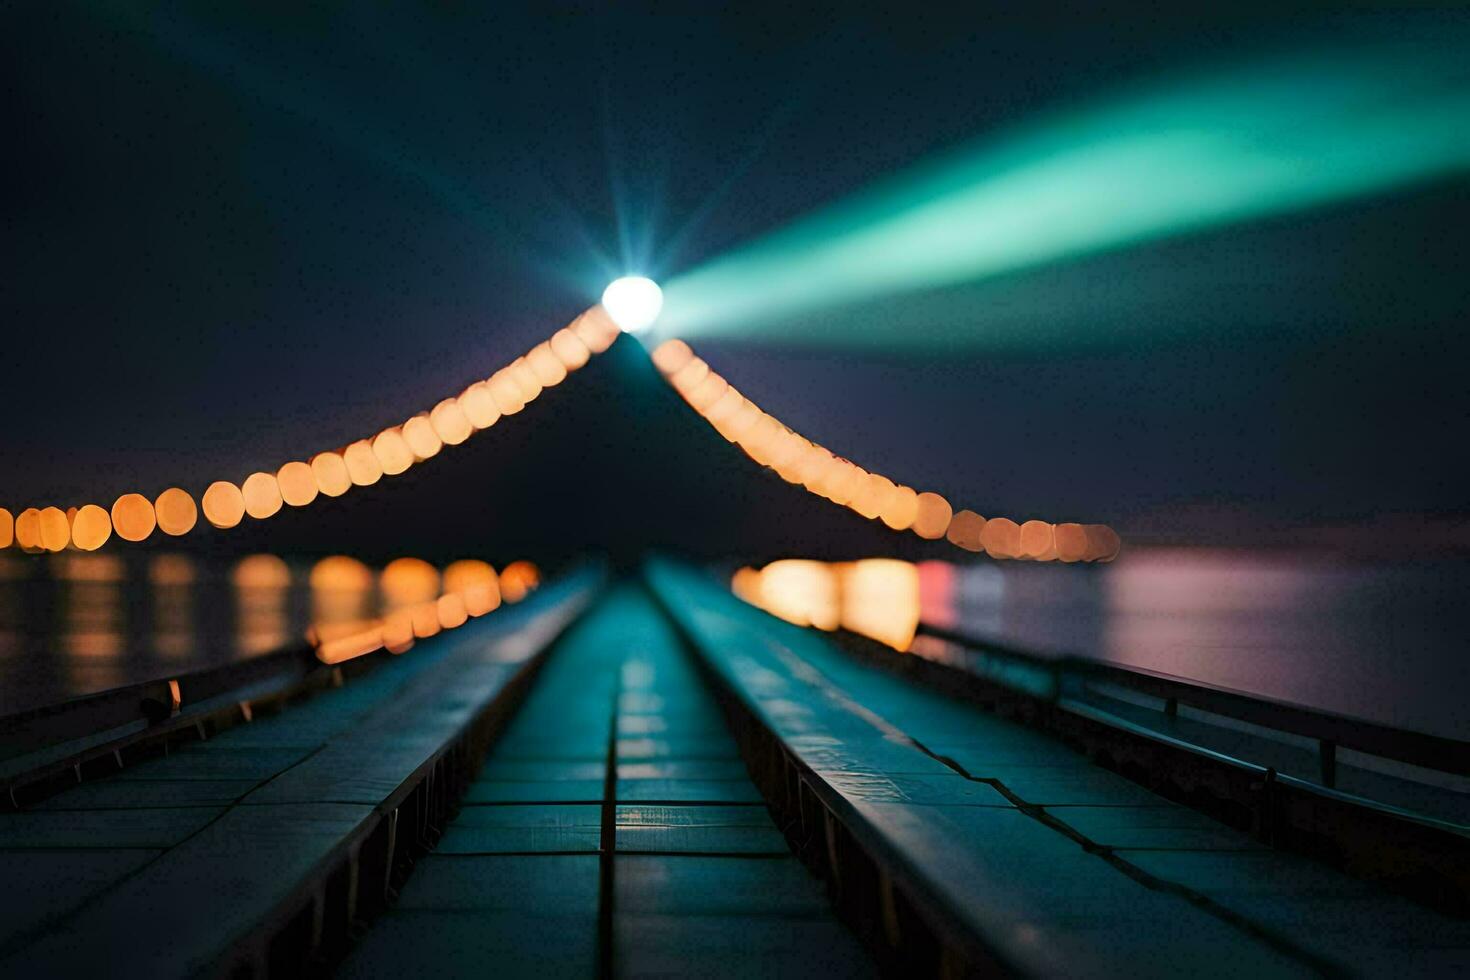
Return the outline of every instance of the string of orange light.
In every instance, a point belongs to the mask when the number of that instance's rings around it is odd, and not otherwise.
[[[869,637],[904,652],[913,641],[920,620],[921,608],[920,576],[918,567],[908,562],[884,558],[871,558],[850,562],[832,563],[799,559],[780,559],[761,568],[743,567],[732,576],[731,589],[739,598],[795,625],[830,631],[840,628]]]
[[[274,472],[254,472],[238,484],[223,479],[210,484],[198,500],[180,487],[170,487],[152,499],[135,491],[120,495],[109,509],[92,503],[64,510],[55,506],[22,508],[16,513],[0,507],[0,550],[14,545],[29,553],[59,552],[71,548],[94,552],[114,536],[129,542],[144,541],[156,531],[172,536],[186,535],[197,526],[201,509],[206,522],[218,529],[234,528],[247,516],[260,521],[271,517],[288,507],[304,507],[321,497],[336,497],[403,472],[525,408],[547,388],[553,387],[612,345],[620,330],[600,306],[594,306],[548,339],[483,380],[474,381],[463,392],[374,435],[304,459],[288,461]]]
[[[493,567],[484,561],[469,559],[452,562],[441,573],[427,562],[416,558],[398,558],[383,569],[380,588],[389,607],[384,615],[360,620],[350,616],[344,621],[330,614],[345,596],[349,608],[356,604],[357,596],[371,586],[371,573],[364,564],[341,555],[322,559],[312,570],[310,583],[318,616],[307,635],[321,662],[334,665],[383,649],[395,654],[406,652],[415,642],[457,628],[506,604],[518,602],[539,584],[539,570],[528,561],[514,561],[497,575]]]
[[[686,402],[728,441],[738,444],[752,460],[775,471],[781,478],[899,532],[908,531],[928,540],[945,539],[966,551],[983,552],[993,558],[1073,562],[1111,561],[1120,551],[1121,541],[1112,529],[1100,524],[1057,523],[1031,519],[1021,523],[1004,517],[987,518],[971,510],[954,511],[949,501],[937,492],[920,492],[860,466],[801,436],[763,410],[702,361],[684,341],[671,338],[653,352],[655,366]]]

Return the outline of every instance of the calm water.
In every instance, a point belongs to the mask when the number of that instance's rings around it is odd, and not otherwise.
[[[1420,563],[1352,563],[1334,559],[1243,551],[1138,548],[1111,565],[1096,567],[995,563],[960,566],[932,563],[921,566],[924,619],[1002,643],[1045,653],[1073,653],[1141,667],[1415,729],[1470,740],[1470,562],[1450,560]]]
[[[527,561],[513,561],[498,572],[482,560],[459,560],[441,569],[414,557],[399,558],[378,571],[347,556],[333,556],[313,562],[297,562],[263,553],[221,563],[181,554],[69,553],[50,555],[0,555],[0,714],[254,656],[306,641],[309,627],[324,640],[364,633],[386,612],[434,605],[443,592],[484,597],[497,594],[515,603],[539,582],[539,570]]]
[[[309,566],[292,564],[274,556],[253,556],[242,563],[215,564],[179,554],[130,555],[65,553],[53,556],[0,556],[0,713],[263,653],[302,639],[313,615],[314,600],[308,585]]]
[[[1358,563],[1240,551],[1135,548],[1113,566],[1093,567],[981,562],[967,566],[928,562],[920,567],[925,619],[1006,644],[1042,652],[1083,654],[1412,728],[1470,739],[1470,671],[1465,650],[1470,632],[1470,562]],[[374,579],[335,578],[312,589],[310,565],[259,555],[227,566],[180,555],[0,555],[0,713],[253,655],[302,639],[310,622],[345,622],[379,613],[380,599]]]

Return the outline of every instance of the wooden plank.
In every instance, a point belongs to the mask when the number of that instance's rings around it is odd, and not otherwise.
[[[0,973],[18,976],[85,976],[117,972],[149,977],[181,977],[205,970],[230,943],[246,935],[258,923],[263,911],[284,902],[333,850],[344,846],[377,816],[371,807],[316,804],[233,808],[204,830],[157,860],[89,906],[83,916],[73,918],[0,963]],[[156,942],[139,941],[148,936],[161,938]]]
[[[784,838],[763,807],[741,806],[672,806],[622,805],[617,808],[617,849],[621,852],[682,852],[748,854],[788,854],[789,849]]]
[[[748,779],[729,780],[662,779],[636,779],[632,780],[619,780],[616,790],[618,800],[622,802],[742,803],[756,804],[764,802],[758,790]]]
[[[141,849],[112,850],[88,848],[79,850],[45,850],[0,852],[0,947],[10,946],[17,938],[58,918],[109,886],[138,870],[156,857],[161,851]]]
[[[601,809],[599,805],[530,805],[468,806],[447,828],[437,848],[441,854],[495,854],[549,852],[574,852],[595,853],[599,850],[601,833]]]
[[[0,851],[24,848],[168,848],[196,833],[225,812],[222,807],[187,807],[183,808],[164,808],[60,811],[30,811],[0,814]]]
[[[1110,806],[1070,805],[1048,808],[1049,814],[1101,845],[1118,849],[1198,849],[1244,851],[1267,851],[1266,847],[1254,838],[1224,826],[1202,814],[1175,806]]]
[[[822,887],[794,857],[760,858],[741,856],[639,855],[621,854],[616,858],[616,907],[619,914],[689,916],[693,915],[823,917],[831,913]]]
[[[143,793],[165,793],[170,782],[216,784],[223,779],[266,779],[280,775],[68,920],[0,963],[0,973],[71,975],[118,971],[150,976],[189,976],[216,963],[252,932],[284,918],[378,826],[392,800],[408,791],[499,693],[517,665],[524,665],[580,606],[578,590],[547,594],[548,612],[533,614],[531,602],[504,620],[483,622],[391,663],[364,682],[325,695],[267,722],[268,744],[231,746],[229,734],[139,767],[117,784],[132,783]],[[53,833],[72,822],[97,840],[114,840],[152,814],[182,814],[208,822],[218,810],[192,808],[166,812],[142,809],[54,810],[22,814]],[[175,824],[158,816],[150,834],[172,833]],[[288,747],[294,730],[307,742],[326,736],[327,743]],[[166,942],[138,943],[139,936],[166,936]]]
[[[645,762],[618,762],[617,773],[619,781],[685,779],[714,780],[748,780],[748,774],[744,761],[737,758],[713,760],[661,760]]]
[[[878,975],[874,966],[848,931],[830,917],[817,919],[750,916],[702,916],[642,915],[618,917],[615,936],[616,975],[626,977],[699,977],[703,979],[760,977],[764,980],[873,977]]]
[[[224,806],[235,802],[258,785],[256,780],[244,779],[156,780],[138,779],[128,780],[104,779],[81,784],[61,794],[49,798],[28,809],[33,813],[55,810],[99,810],[170,807]]]
[[[502,759],[497,756],[489,761],[481,771],[480,781],[539,781],[562,780],[602,782],[606,765],[601,761],[560,761]]]
[[[145,781],[156,784],[161,781],[177,780],[188,781],[249,780],[257,782],[266,780],[302,761],[318,749],[318,744],[281,748],[236,747],[229,731],[217,738],[203,743],[187,745],[164,757],[122,770],[110,778],[120,781]]]
[[[536,803],[597,803],[603,797],[604,783],[603,779],[587,780],[553,780],[531,781],[486,780],[481,779],[471,785],[464,799],[465,804]]]
[[[976,805],[1009,807],[1015,805],[994,786],[968,779],[954,773],[922,775],[832,771],[824,774],[829,784],[846,798],[855,801],[890,802],[904,802],[923,805]]]
[[[534,915],[571,916],[588,919],[596,915],[598,896],[598,860],[594,855],[460,856],[435,852],[426,856],[406,883],[396,903],[397,909],[520,912]]]
[[[732,738],[726,733],[715,735],[691,735],[669,734],[657,737],[644,736],[621,738],[617,741],[616,750],[618,760],[631,762],[664,759],[693,760],[710,759],[738,759],[738,749]]]
[[[549,977],[595,977],[597,959],[596,916],[543,916],[513,911],[481,912],[394,910],[381,917],[335,974],[344,980],[379,980],[386,977],[492,977],[505,980],[545,980]]]
[[[1015,780],[1027,802],[1138,804],[1160,801],[1116,774],[1079,765],[1029,732],[1009,732],[1004,722],[846,658],[814,633],[780,624],[713,588],[662,566],[653,579],[711,667],[757,721],[775,735],[802,767],[807,781],[841,822],[918,903],[938,929],[973,942],[1020,971],[1041,975],[1142,975],[1215,974],[1227,969],[1264,976],[1291,975],[1317,968],[1321,960],[1303,950],[1267,941],[1238,921],[1193,903],[1172,887],[1149,887],[1057,828],[981,792],[992,805],[958,805],[944,798],[945,779],[966,778],[945,761],[947,750],[964,751],[986,778]],[[1147,955],[1117,937],[1151,936]]]

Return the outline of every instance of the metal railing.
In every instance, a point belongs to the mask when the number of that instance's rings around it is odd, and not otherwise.
[[[1105,685],[1159,700],[1165,717],[1176,718],[1181,706],[1257,728],[1315,741],[1321,785],[1330,788],[1338,786],[1338,750],[1344,749],[1422,769],[1455,776],[1470,776],[1470,742],[1392,726],[1192,680],[1144,668],[1112,664],[1077,656],[1046,657],[998,645],[962,632],[924,624],[919,633],[976,651],[994,665],[979,672],[990,678],[1010,685],[1055,702],[1080,696]]]

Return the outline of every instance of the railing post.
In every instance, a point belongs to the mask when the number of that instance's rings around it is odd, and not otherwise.
[[[1322,738],[1319,742],[1319,755],[1321,782],[1325,787],[1331,788],[1335,787],[1336,779],[1336,745],[1334,741]]]

